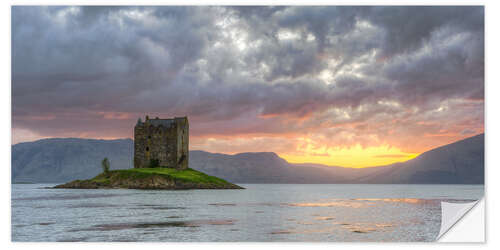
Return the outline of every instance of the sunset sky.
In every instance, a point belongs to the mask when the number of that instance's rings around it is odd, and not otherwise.
[[[289,7],[12,7],[12,144],[54,137],[71,137],[113,139],[133,137],[133,128],[139,116],[161,117],[188,116],[190,125],[190,149],[222,153],[273,151],[290,162],[306,162],[349,167],[368,167],[408,160],[427,150],[484,132],[484,7]]]

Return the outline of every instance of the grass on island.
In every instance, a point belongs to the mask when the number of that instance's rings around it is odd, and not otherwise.
[[[219,178],[205,174],[199,171],[189,168],[185,170],[179,170],[171,168],[131,168],[133,169],[115,170],[109,171],[109,174],[102,173],[92,179],[92,181],[103,183],[110,183],[108,176],[113,176],[113,178],[141,179],[149,177],[152,175],[160,175],[169,178],[185,182],[200,183],[227,184],[229,184],[229,182]]]

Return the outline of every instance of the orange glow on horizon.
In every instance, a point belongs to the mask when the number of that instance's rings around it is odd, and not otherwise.
[[[360,168],[380,166],[410,160],[418,156],[418,153],[412,153],[404,152],[397,148],[388,146],[389,145],[362,148],[358,143],[358,145],[351,147],[317,150],[305,150],[303,154],[280,154],[281,157],[291,163],[314,163],[332,166],[336,166],[352,168]]]
[[[424,134],[417,139],[422,140],[409,145],[401,144],[396,141],[367,138],[358,144],[351,144],[358,142],[348,136],[336,138],[338,140],[330,140],[321,135],[303,136],[291,133],[273,135],[268,134],[224,135],[192,135],[190,139],[190,150],[203,150],[211,153],[230,154],[237,154],[247,152],[273,152],[290,163],[302,163],[319,164],[349,168],[362,168],[382,166],[408,161],[429,150],[449,144],[470,137],[466,135],[448,133]],[[110,140],[128,138],[133,140],[133,136],[125,137],[109,133],[105,136],[97,136],[93,133],[84,132],[63,134],[56,136],[43,136],[28,130],[13,128],[12,133],[12,144],[27,141],[33,141],[48,138],[66,138],[99,139]],[[484,129],[476,130],[483,133]]]

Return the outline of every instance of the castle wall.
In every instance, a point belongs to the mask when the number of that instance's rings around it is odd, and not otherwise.
[[[166,121],[157,119],[149,120],[147,119],[144,123],[138,122],[134,129],[134,168],[146,168],[151,167],[151,160],[157,160],[160,167],[168,167],[180,169],[184,169],[188,167],[188,128],[187,118],[176,118],[171,120],[169,119]]]
[[[177,156],[178,168],[184,169],[188,168],[189,150],[189,125],[187,119],[183,118],[176,118],[176,123],[178,124],[177,129]]]

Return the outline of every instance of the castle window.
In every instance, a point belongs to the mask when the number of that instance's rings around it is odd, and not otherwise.
[[[146,151],[149,151],[149,147],[146,147]]]

